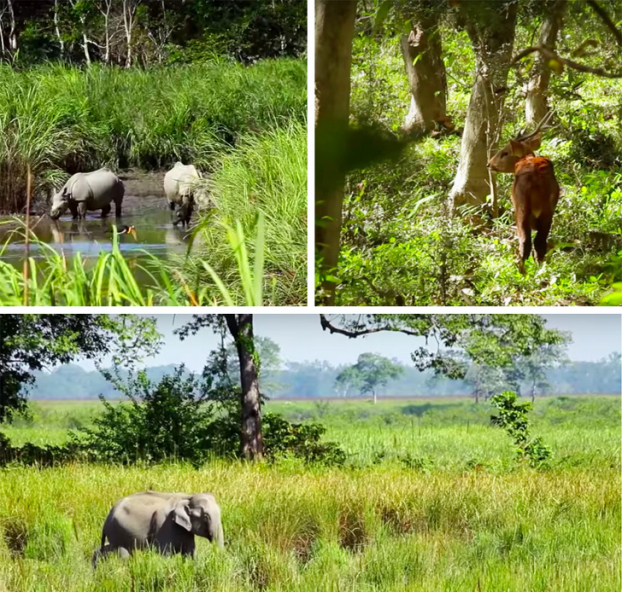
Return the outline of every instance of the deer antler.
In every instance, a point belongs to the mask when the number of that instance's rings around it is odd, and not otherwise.
[[[542,130],[551,127],[550,125],[547,125],[549,122],[553,114],[553,111],[549,111],[540,122],[537,127],[535,131],[529,134],[523,135],[516,138],[516,141],[524,141],[532,138]]]

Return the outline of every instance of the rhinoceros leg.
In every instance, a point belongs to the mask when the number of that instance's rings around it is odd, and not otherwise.
[[[108,216],[110,214],[111,210],[111,205],[109,204],[107,205],[102,207],[101,212],[101,217],[104,218]]]
[[[68,207],[69,207],[70,210],[72,215],[72,219],[74,219],[74,220],[78,218],[78,208],[76,204],[74,203],[70,203]]]
[[[87,207],[85,202],[80,202],[77,207],[77,211],[78,217],[81,220],[86,218],[87,208]]]

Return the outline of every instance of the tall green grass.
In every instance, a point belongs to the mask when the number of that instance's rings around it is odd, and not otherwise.
[[[131,265],[124,257],[119,248],[117,229],[113,226],[112,247],[111,252],[102,251],[91,267],[78,252],[70,263],[64,254],[56,251],[52,246],[40,241],[32,233],[31,241],[43,251],[42,259],[28,258],[28,277],[20,270],[0,260],[0,305],[7,306],[147,306],[162,305],[169,306],[234,305],[242,303],[248,306],[262,306],[263,262],[262,255],[255,253],[255,270],[251,271],[245,244],[245,238],[241,231],[229,233],[229,245],[236,258],[240,282],[245,300],[238,300],[224,284],[222,280],[212,269],[206,261],[200,261],[210,272],[213,284],[196,281],[195,285],[191,285],[183,273],[145,251],[145,264]],[[138,283],[135,276],[136,268],[150,279],[149,285],[145,286]],[[258,227],[259,236],[263,234],[263,221],[260,217]],[[1,257],[4,248],[0,248]]]
[[[236,148],[213,160],[214,172],[206,182],[213,208],[199,215],[200,222],[194,231],[187,257],[163,260],[144,252],[140,265],[131,264],[118,248],[116,233],[112,237],[112,252],[101,252],[96,261],[85,261],[79,254],[71,261],[51,246],[41,242],[31,232],[30,241],[38,247],[38,258],[29,257],[28,281],[22,271],[1,260],[3,252],[9,245],[0,246],[0,305],[135,306],[300,305],[306,301],[306,129],[304,123],[292,123],[263,133],[242,135]]]
[[[49,469],[14,467],[0,470],[0,590],[25,592],[62,589],[66,592],[131,590],[183,592],[215,591],[404,591],[617,592],[621,587],[620,416],[619,397],[557,397],[535,401],[533,430],[553,448],[554,458],[549,469],[541,472],[517,465],[506,434],[486,422],[489,410],[464,400],[380,401],[376,406],[364,401],[328,402],[268,402],[269,410],[321,418],[333,438],[349,449],[352,461],[344,468],[309,467],[289,459],[271,465],[213,461],[198,469],[178,464],[143,467],[71,465]],[[92,571],[89,558],[99,543],[102,524],[112,504],[123,495],[147,489],[214,492],[222,508],[226,545],[223,552],[199,538],[195,561],[140,552],[127,563],[111,558]],[[98,403],[36,403],[32,427],[26,421],[6,432],[17,441],[19,430],[69,428],[77,422],[88,423]]]
[[[86,70],[54,64],[19,72],[6,65],[0,65],[0,211],[20,212],[25,201],[25,165],[30,162],[39,187],[51,177],[58,177],[64,171],[86,170],[108,165],[114,169],[132,167],[147,169],[164,168],[179,160],[207,169],[213,167],[216,153],[235,145],[240,136],[250,131],[261,132],[292,120],[304,121],[306,110],[306,66],[303,60],[265,60],[250,68],[229,61],[142,70],[126,70],[95,65]]]
[[[243,264],[237,259],[239,251],[228,246],[235,242],[231,229],[247,238],[245,244],[251,257],[263,257],[265,269],[264,290],[266,303],[295,305],[306,301],[307,251],[307,175],[306,126],[302,123],[293,123],[261,134],[244,136],[234,151],[221,156],[217,168],[209,182],[216,218],[206,216],[198,229],[200,252],[205,252],[212,268],[223,280],[226,285],[246,294],[245,299],[250,300],[241,281],[245,274],[233,272]],[[257,224],[260,211],[265,228],[260,233]]]

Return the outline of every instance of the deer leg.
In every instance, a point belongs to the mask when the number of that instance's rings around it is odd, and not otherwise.
[[[543,216],[537,219],[536,224],[537,233],[534,240],[534,246],[536,254],[536,259],[539,263],[543,263],[547,250],[547,241],[552,223],[552,217]]]
[[[524,273],[524,264],[530,255],[532,246],[531,229],[528,216],[525,216],[521,219],[517,219],[517,234],[519,242],[518,257],[519,255],[519,267],[522,273]]]

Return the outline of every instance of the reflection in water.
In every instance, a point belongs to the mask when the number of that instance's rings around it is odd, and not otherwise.
[[[112,224],[118,227],[123,225],[136,226],[137,240],[132,236],[125,234],[119,236],[119,247],[132,268],[142,265],[148,257],[145,253],[164,259],[174,255],[185,255],[188,247],[187,233],[181,229],[173,227],[164,196],[125,196],[123,207],[124,215],[119,220],[112,216],[102,219],[97,212],[91,214],[83,221],[72,220],[69,214],[62,217],[59,221],[54,221],[47,215],[31,221],[32,230],[39,240],[52,246],[60,253],[64,253],[70,263],[77,252],[84,259],[88,259],[87,265],[93,264],[101,251],[111,251]],[[7,224],[0,226],[0,246],[7,244],[3,251],[2,260],[21,268],[24,255],[24,244],[23,229],[16,229],[15,225]],[[38,245],[30,243],[30,256],[38,260],[42,258],[41,249]],[[137,277],[140,284],[144,278]]]

